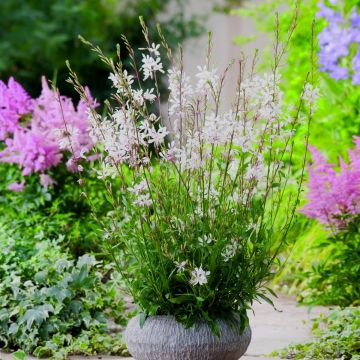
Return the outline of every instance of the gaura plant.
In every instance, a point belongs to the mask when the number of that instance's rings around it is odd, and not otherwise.
[[[105,243],[135,302],[143,313],[142,320],[151,315],[172,315],[188,328],[201,319],[206,319],[217,333],[216,319],[240,315],[244,329],[248,322],[247,312],[254,300],[264,299],[270,302],[266,285],[278,265],[277,256],[286,239],[287,233],[294,219],[304,172],[304,166],[297,181],[291,180],[291,164],[296,130],[300,125],[309,127],[316,92],[306,80],[297,105],[290,108],[283,107],[279,81],[278,69],[294,28],[289,29],[289,39],[286,44],[275,43],[273,68],[270,74],[256,75],[253,62],[247,77],[244,60],[232,62],[222,74],[211,63],[211,39],[205,61],[193,80],[185,74],[181,47],[178,55],[173,55],[160,31],[162,46],[152,43],[145,25],[141,19],[146,45],[141,64],[132,61],[132,74],[123,69],[122,52],[119,45],[117,62],[105,57],[98,47],[91,47],[111,69],[110,77],[114,91],[112,102],[108,101],[105,117],[97,113],[75,73],[70,70],[70,81],[89,106],[88,114],[94,143],[101,144],[102,155],[101,159],[102,169],[99,176],[104,182],[115,209],[112,215],[112,227],[105,229]],[[223,109],[223,89],[228,77],[230,66],[239,68],[234,97],[228,109]],[[167,112],[158,85],[158,72],[166,73],[168,80]],[[161,58],[162,48],[173,66],[164,70]],[[276,219],[281,206],[287,208],[287,216],[280,224]],[[305,105],[309,106],[309,118],[300,118],[300,111]],[[125,47],[134,61],[134,51],[124,35]],[[116,177],[121,178],[121,189],[114,189],[111,180]],[[304,139],[304,165],[308,135],[308,130]]]

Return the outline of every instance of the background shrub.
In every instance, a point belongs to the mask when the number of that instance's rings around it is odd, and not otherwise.
[[[171,16],[167,16],[161,23],[170,45],[174,47],[185,38],[199,34],[200,29],[199,22],[195,17],[184,17],[187,0],[140,0],[136,1],[126,0],[112,0],[108,1],[96,0],[64,0],[42,1],[35,0],[21,1],[21,5],[13,0],[1,0],[0,5],[0,11],[2,18],[0,33],[0,51],[2,55],[0,62],[0,78],[5,80],[12,75],[33,95],[38,94],[40,89],[39,79],[43,75],[50,79],[56,78],[61,93],[65,95],[74,94],[72,87],[67,85],[65,80],[68,76],[68,71],[65,65],[67,58],[72,64],[73,68],[82,80],[86,79],[87,84],[96,98],[101,99],[106,94],[108,71],[100,62],[96,61],[96,55],[90,53],[77,37],[80,34],[95,44],[100,46],[107,55],[115,54],[115,45],[120,42],[121,34],[125,34],[136,48],[144,46],[140,26],[138,19],[139,15],[143,15],[149,25],[151,38],[156,36],[156,23],[161,13],[172,7]]]

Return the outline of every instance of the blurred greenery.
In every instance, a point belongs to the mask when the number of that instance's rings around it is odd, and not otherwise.
[[[77,37],[81,35],[94,44],[100,46],[107,56],[114,55],[116,44],[121,42],[121,34],[125,34],[136,49],[144,45],[138,16],[142,15],[150,29],[150,38],[157,39],[156,23],[159,21],[171,47],[176,47],[178,43],[187,38],[198,35],[202,29],[200,17],[186,16],[185,8],[187,0],[28,0],[0,0],[0,54],[0,78],[5,80],[10,76],[14,76],[33,96],[38,95],[40,88],[40,75],[45,75],[50,79],[57,79],[57,83],[61,93],[65,95],[74,95],[73,88],[64,81],[68,76],[68,71],[65,65],[65,60],[69,60],[74,70],[82,81],[86,82],[95,96],[99,99],[106,97],[108,89],[108,70],[97,60],[97,56],[89,51]],[[169,8],[169,15],[163,15]]]
[[[276,26],[275,13],[279,12],[279,34],[280,40],[286,39],[297,6],[298,15],[297,26],[294,32],[283,64],[280,71],[282,78],[281,84],[284,95],[285,105],[296,104],[301,93],[303,85],[308,73],[310,73],[310,79],[319,87],[320,95],[316,112],[313,117],[309,142],[320,150],[333,162],[337,163],[340,156],[346,159],[349,148],[353,147],[353,135],[360,135],[360,86],[351,84],[351,80],[336,81],[324,73],[319,72],[317,55],[318,49],[317,36],[326,24],[325,20],[315,17],[318,10],[318,0],[270,0],[255,4],[250,1],[244,2],[244,7],[233,11],[233,14],[254,19],[258,30],[257,36],[265,34],[268,39],[267,48],[263,49],[263,71],[270,70],[264,65],[270,62]],[[342,246],[314,220],[310,220],[299,214],[297,223],[289,233],[288,237],[289,247],[283,251],[290,256],[277,280],[277,286],[299,296],[299,301],[315,304],[336,304],[347,305],[358,300],[359,296],[356,283],[357,265],[345,258],[350,254],[347,247]],[[303,146],[305,129],[298,134],[295,144],[295,154],[292,165],[300,168],[302,155],[301,148]],[[354,6],[360,5],[360,0],[347,0],[339,3],[344,14],[349,14]],[[357,235],[350,239],[346,237],[339,240],[348,244],[350,249],[358,243]],[[243,44],[244,38],[238,36],[235,40],[239,45]],[[314,36],[314,49],[312,52],[312,29]],[[345,250],[339,253],[335,248]],[[339,258],[343,264],[339,267]],[[295,171],[294,178],[299,173]],[[347,297],[347,291],[352,295]]]
[[[275,13],[279,11],[279,30],[280,40],[285,40],[295,12],[296,5],[298,1],[298,17],[297,26],[293,34],[287,54],[280,72],[282,77],[281,86],[284,93],[284,102],[288,105],[297,103],[308,73],[312,71],[311,51],[312,25],[314,19],[314,83],[320,88],[320,97],[318,103],[318,108],[313,118],[310,137],[310,143],[326,153],[332,161],[336,161],[339,155],[346,157],[348,148],[352,146],[352,136],[360,133],[360,87],[352,84],[351,80],[337,81],[331,78],[326,74],[318,71],[317,56],[318,49],[317,36],[325,25],[325,21],[315,16],[318,10],[318,0],[303,0],[299,1],[287,0],[269,0],[258,4],[251,2],[245,2],[243,8],[233,11],[234,14],[253,18],[256,22],[259,36],[265,33],[269,41],[263,53],[264,60],[263,64],[270,64],[275,32]],[[360,0],[346,0],[344,11],[349,13],[354,5],[360,4]],[[297,140],[298,144],[303,141],[304,134],[300,132]],[[239,36],[235,39],[240,45],[243,39]],[[299,156],[294,158],[295,164],[303,157]]]

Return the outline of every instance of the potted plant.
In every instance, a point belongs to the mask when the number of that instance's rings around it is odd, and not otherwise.
[[[204,359],[237,359],[245,353],[251,337],[247,312],[254,300],[262,299],[271,302],[267,294],[273,292],[265,286],[278,265],[277,256],[283,245],[294,217],[304,171],[290,184],[294,135],[300,123],[308,130],[309,122],[299,115],[304,105],[310,105],[309,117],[316,92],[306,83],[296,108],[285,109],[282,105],[278,69],[285,48],[278,43],[275,50],[272,74],[255,75],[253,69],[246,78],[244,60],[234,62],[221,74],[211,64],[211,39],[206,59],[193,80],[184,71],[181,51],[175,56],[168,47],[160,30],[161,46],[150,41],[146,27],[142,21],[143,32],[147,45],[141,51],[141,65],[137,61],[137,54],[123,36],[125,46],[132,60],[131,69],[124,67],[119,47],[117,63],[104,55],[98,47],[92,47],[110,68],[114,92],[112,103],[108,102],[106,116],[101,116],[89,105],[89,116],[94,143],[102,145],[101,168],[97,174],[104,182],[114,208],[111,228],[105,229],[105,244],[140,311],[138,316],[130,321],[124,337],[129,350],[136,360],[151,359],[191,360]],[[167,74],[169,91],[166,111],[159,91],[158,72]],[[228,80],[237,86],[229,108],[222,107],[224,83]],[[87,94],[69,65],[72,83],[86,102]],[[171,61],[172,69],[164,70],[161,59],[162,48]],[[228,79],[231,66],[238,70],[238,80]],[[277,221],[280,206],[287,209],[287,217]],[[113,186],[114,177],[120,179],[120,189]],[[307,130],[304,139],[304,165],[308,134]]]

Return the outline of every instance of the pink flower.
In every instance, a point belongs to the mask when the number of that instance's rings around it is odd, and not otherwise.
[[[18,164],[23,170],[21,175],[26,176],[35,172],[42,172],[60,163],[62,159],[62,154],[58,145],[48,138],[42,133],[36,130],[27,130],[16,130],[12,139],[6,139],[6,148],[0,154],[1,161],[5,162]]]
[[[56,184],[56,181],[50,176],[46,174],[40,174],[40,182],[42,186],[46,189],[49,187],[51,187]]]
[[[7,86],[0,80],[0,140],[5,140],[5,149],[0,152],[0,161],[17,164],[22,170],[22,175],[26,176],[32,173],[41,173],[40,180],[44,187],[52,186],[54,183],[52,179],[43,173],[47,170],[58,165],[66,156],[70,159],[67,163],[69,172],[79,171],[78,159],[86,160],[87,156],[93,145],[89,132],[89,127],[87,111],[87,105],[84,101],[80,101],[76,109],[71,99],[60,95],[54,90],[50,89],[46,79],[42,77],[42,93],[36,100],[31,100],[22,87],[11,78]],[[21,116],[29,113],[30,122],[20,125],[19,120]],[[87,90],[90,105],[94,107],[98,104],[92,99],[89,91]]]
[[[22,192],[24,190],[25,184],[23,180],[21,183],[17,182],[12,182],[14,183],[9,184],[7,188],[12,191],[17,192]]]
[[[78,158],[89,152],[93,145],[92,139],[89,134],[89,127],[87,111],[87,105],[81,100],[76,109],[71,99],[64,96],[61,96],[49,88],[46,78],[42,78],[42,92],[39,98],[35,100],[34,107],[32,126],[40,129],[49,138],[60,146],[62,151],[67,151],[71,153],[73,157]],[[98,106],[92,99],[89,91],[88,96],[93,107]]]
[[[18,83],[11,77],[9,80],[7,85],[2,81],[0,81],[0,140],[4,140],[17,129],[19,128],[19,121],[21,117],[31,112],[33,105],[32,100],[20,84]]]
[[[302,207],[301,212],[311,218],[315,218],[320,222],[337,231],[346,228],[347,224],[352,221],[355,215],[360,214],[360,138],[354,138],[356,147],[349,151],[350,164],[346,163],[340,158],[339,170],[335,171],[335,164],[328,164],[324,156],[313,147],[309,147],[313,158],[313,163],[309,167],[309,179],[308,184],[309,190],[307,196],[308,203]]]

